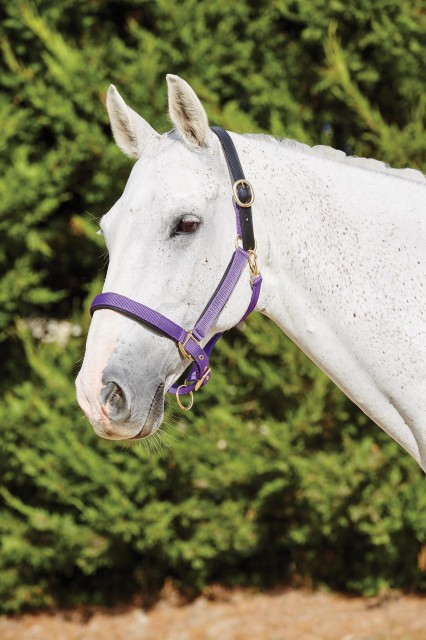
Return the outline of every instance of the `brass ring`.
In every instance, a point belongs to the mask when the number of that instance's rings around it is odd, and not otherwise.
[[[193,393],[191,390],[188,395],[190,396],[190,402],[187,406],[183,405],[180,399],[179,392],[181,388],[185,388],[184,384],[178,387],[176,391],[176,397],[177,403],[181,410],[188,411],[192,408],[194,399],[193,397]]]
[[[239,247],[242,248],[239,243],[243,240],[242,239],[239,235],[236,235],[234,243],[235,250],[236,249]],[[254,252],[258,251],[257,250],[257,242],[255,239],[254,245],[254,249],[251,249],[247,250],[247,253]]]
[[[236,202],[240,207],[247,208],[251,207],[255,199],[254,190],[252,186],[246,179],[241,179],[234,182],[233,187],[233,191],[234,197]],[[238,192],[237,188],[240,184],[249,188],[251,195],[249,202],[244,203],[239,199]]]

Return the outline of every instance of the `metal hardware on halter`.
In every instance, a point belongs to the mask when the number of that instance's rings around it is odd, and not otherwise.
[[[249,249],[247,252],[247,261],[249,266],[250,274],[250,281],[253,285],[253,280],[260,275],[257,259],[257,244],[255,240],[254,249]],[[239,238],[238,234],[235,239],[235,248],[239,247],[240,236]]]
[[[187,406],[183,405],[182,401],[180,399],[180,395],[179,393],[181,388],[185,388],[187,384],[182,384],[184,385],[180,385],[176,390],[176,393],[175,393],[178,406],[184,411],[188,411],[192,408],[194,400],[193,393],[192,391],[189,392],[190,400],[189,404]]]
[[[240,242],[241,238],[239,235],[236,235],[234,242],[235,249],[236,249],[240,246]],[[248,255],[249,254],[252,252],[254,252],[254,254],[257,250],[257,243],[255,240],[254,244],[254,248],[253,249],[249,249],[246,251]]]
[[[161,333],[176,343],[182,356],[192,363],[188,376],[184,384],[175,384],[167,391],[176,395],[178,406],[185,411],[189,411],[193,405],[193,392],[197,391],[210,380],[209,357],[214,346],[222,333],[215,333],[202,348],[201,342],[210,331],[236,286],[243,271],[249,266],[252,293],[248,307],[241,321],[245,319],[255,308],[259,297],[262,280],[257,264],[256,245],[253,231],[251,207],[254,201],[254,190],[250,183],[246,180],[232,139],[226,131],[218,127],[210,128],[219,138],[230,173],[234,198],[234,206],[237,217],[237,236],[234,252],[223,276],[206,306],[191,331],[186,330],[159,312],[129,298],[113,292],[107,292],[97,295],[91,304],[91,313],[101,309],[110,309],[116,311]],[[185,406],[179,398],[183,395],[189,395],[189,403]],[[245,210],[241,216],[240,208]]]
[[[253,279],[259,276],[260,274],[257,261],[257,255],[255,250],[249,250],[248,253],[248,263],[250,271],[250,279],[251,283],[253,283]]]
[[[249,208],[253,203],[255,199],[254,190],[251,184],[245,179],[238,179],[233,184],[233,192],[236,203],[240,206],[244,208]],[[249,199],[242,200],[240,195]],[[240,193],[244,191],[249,193]]]
[[[191,361],[195,360],[194,359],[193,356],[186,351],[185,347],[188,343],[190,339],[193,339],[196,344],[201,348],[201,346],[200,342],[195,339],[191,331],[188,331],[185,339],[182,344],[182,342],[178,342],[178,346],[179,350],[184,357]]]
[[[210,368],[207,368],[203,375],[196,383],[194,389],[194,391],[198,391],[204,383],[204,381],[208,382],[211,371]]]

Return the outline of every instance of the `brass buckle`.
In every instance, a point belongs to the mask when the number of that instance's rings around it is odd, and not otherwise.
[[[179,393],[180,389],[186,387],[186,383],[178,387],[176,391],[176,397],[177,403],[181,410],[188,411],[192,408],[194,399],[193,397],[193,393],[191,390],[189,394],[190,400],[189,404],[185,406],[181,401],[180,398]]]
[[[192,338],[200,348],[202,348],[201,343],[195,339],[195,338],[192,333],[192,331],[189,331],[183,343],[179,342],[178,343],[178,347],[180,352],[183,356],[193,362],[194,358],[186,351],[185,347],[188,343],[191,338]]]
[[[241,179],[234,182],[233,187],[233,191],[234,197],[236,202],[240,207],[247,208],[251,207],[255,199],[254,190],[252,186],[246,179]],[[251,196],[249,202],[242,202],[238,195],[238,189],[239,185],[248,187]]]

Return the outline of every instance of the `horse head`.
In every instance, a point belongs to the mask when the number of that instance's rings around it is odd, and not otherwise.
[[[114,137],[121,150],[136,161],[122,196],[100,222],[101,231],[110,257],[103,291],[113,292],[146,306],[185,328],[193,327],[227,267],[234,244],[235,228],[228,169],[218,138],[209,127],[206,113],[195,93],[187,83],[177,76],[167,75],[169,111],[174,130],[161,136],[145,120],[126,105],[114,86],[110,86],[107,97],[107,108]],[[165,393],[179,377],[188,365],[184,349],[179,350],[174,342],[153,327],[110,309],[104,308],[93,316],[88,336],[84,360],[76,382],[78,402],[99,436],[110,439],[141,439],[158,430],[163,418]],[[240,278],[233,294],[200,343],[205,344],[214,335],[236,325],[247,307],[251,293],[249,278]]]

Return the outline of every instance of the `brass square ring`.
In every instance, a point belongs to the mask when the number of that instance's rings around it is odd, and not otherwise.
[[[187,352],[185,348],[190,339],[191,339],[201,348],[201,344],[193,335],[191,331],[188,331],[185,339],[183,343],[179,342],[177,343],[179,350],[183,356],[191,361],[193,361],[193,357]]]

